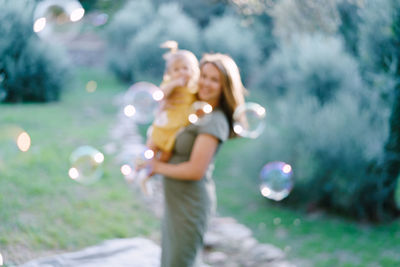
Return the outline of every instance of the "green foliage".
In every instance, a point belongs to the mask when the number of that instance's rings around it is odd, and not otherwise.
[[[357,64],[355,60],[343,52],[342,43],[337,38],[318,35],[312,36],[299,36],[291,42],[283,43],[278,51],[272,54],[269,60],[257,71],[253,86],[261,90],[265,90],[265,93],[269,95],[280,96],[291,90],[295,93],[302,94],[309,94],[317,97],[318,101],[322,104],[330,100],[338,90],[349,90],[360,95],[362,91],[361,82],[357,68]]]
[[[4,37],[0,41],[0,73],[3,79],[1,85],[6,95],[4,102],[44,102],[58,100],[63,89],[68,79],[69,71],[68,65],[62,52],[55,49],[46,44],[42,43],[33,32],[32,27],[32,19],[33,3],[30,1],[13,1],[1,0],[0,5],[2,11],[0,15],[0,35]]]
[[[167,3],[175,2],[182,6],[184,12],[193,19],[194,19],[201,28],[207,26],[211,18],[215,16],[220,16],[224,13],[226,9],[229,9],[229,5],[226,5],[225,1],[221,0],[204,0],[200,1],[186,0],[153,0],[153,3],[157,6]]]
[[[137,1],[129,1],[124,8],[115,14],[111,22],[107,25],[106,32],[106,38],[108,45],[107,55],[109,68],[115,73],[117,77],[123,81],[133,81],[132,72],[132,64],[134,63],[128,61],[126,55],[130,40],[150,21],[152,21],[155,17],[155,11],[153,6],[150,1],[142,0]]]
[[[200,49],[199,40],[199,29],[196,23],[190,18],[184,14],[181,8],[178,4],[173,3],[161,5],[158,9],[154,19],[151,23],[142,28],[140,32],[131,39],[129,44],[127,56],[128,61],[132,63],[132,72],[136,80],[150,79],[158,76],[160,82],[163,75],[165,62],[162,56],[167,50],[160,48],[160,44],[168,40],[174,40],[178,42],[179,48],[187,49],[197,54]]]
[[[146,0],[140,5],[129,4],[120,14],[116,14],[116,20],[110,26],[109,32],[114,32],[116,39],[110,34],[108,38],[110,45],[115,47],[111,52],[109,56],[112,70],[122,79],[129,82],[143,80],[151,80],[158,76],[161,81],[165,64],[161,54],[167,52],[160,47],[161,43],[168,40],[176,40],[180,48],[190,50],[195,53],[200,51],[199,38],[199,29],[195,22],[184,14],[180,6],[176,4],[167,4],[161,5],[156,11]],[[133,13],[136,12],[142,17],[136,17]]]
[[[358,28],[361,21],[359,13],[360,8],[355,4],[347,1],[343,1],[339,3],[338,2],[337,7],[341,22],[339,26],[338,31],[345,41],[345,45],[348,51],[354,55],[358,55],[358,40],[359,36],[358,32]]]
[[[371,71],[386,72],[390,72],[400,74],[399,67],[399,57],[400,53],[399,49],[400,35],[400,5],[399,1],[386,0],[382,1],[367,1],[366,7],[361,10],[361,18],[364,22],[360,26],[360,40],[359,42],[360,58],[364,66]]]
[[[262,57],[261,49],[253,31],[249,31],[249,29],[241,25],[240,17],[230,14],[228,14],[221,17],[214,18],[204,30],[203,39],[206,52],[216,52],[228,54],[235,60],[241,71],[244,80],[247,80],[252,72],[258,65],[261,61]]]
[[[382,99],[391,106],[389,122],[389,134],[385,144],[385,152],[383,160],[375,167],[375,175],[379,177],[373,185],[367,185],[364,189],[364,194],[372,196],[365,200],[374,218],[381,220],[388,216],[399,215],[399,203],[395,204],[395,189],[398,182],[398,176],[400,172],[400,101],[400,85],[399,81],[400,75],[400,52],[399,48],[400,38],[400,2],[392,0],[378,1],[366,1],[366,8],[362,11],[361,16],[363,23],[360,28],[360,40],[359,44],[360,58],[363,67],[364,75],[371,85],[375,85],[383,80],[384,84],[376,88],[381,95]]]
[[[295,189],[287,201],[294,203],[304,202],[321,204],[350,214],[364,208],[357,206],[357,192],[368,179],[376,179],[368,176],[368,169],[372,161],[381,159],[384,140],[387,135],[387,113],[371,113],[378,111],[364,107],[376,105],[376,99],[373,94],[367,94],[359,76],[357,62],[350,56],[345,53],[343,47],[338,39],[319,36],[305,37],[303,36],[280,47],[260,71],[256,85],[269,99],[269,129],[257,143],[259,147],[268,147],[268,152],[264,161],[281,160],[286,161],[293,166],[296,178]]]

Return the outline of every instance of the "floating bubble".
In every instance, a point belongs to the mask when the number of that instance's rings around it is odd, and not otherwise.
[[[123,102],[124,102],[124,114],[129,117],[130,117],[137,123],[143,124],[150,123],[154,118],[155,114],[159,108],[159,102],[163,99],[164,95],[162,91],[155,85],[151,83],[145,82],[138,82],[131,86],[125,94]]]
[[[101,13],[95,12],[90,15],[90,20],[93,26],[97,26],[95,27],[101,26],[107,23],[109,17],[108,14],[104,13]]]
[[[80,22],[84,15],[85,11],[79,1],[75,0],[43,0],[37,4],[34,14],[34,18],[33,31],[38,34],[39,37],[50,42],[64,42],[72,39],[78,34],[81,26]]]
[[[130,153],[128,158],[127,156],[127,162],[121,166],[121,172],[124,176],[125,180],[130,183],[135,181],[140,187],[143,193],[148,196],[152,194],[153,189],[152,191],[151,178],[148,182],[147,179],[151,172],[151,168],[148,166],[146,166],[146,162],[150,160],[155,156],[154,151],[150,149],[146,146],[142,144],[137,144],[131,148]]]
[[[235,110],[233,115],[234,123],[234,129],[235,133],[243,137],[252,138],[257,138],[261,134],[265,127],[265,119],[266,113],[265,108],[256,103],[249,102],[239,106]]]
[[[275,161],[266,164],[262,169],[260,173],[260,190],[262,195],[267,198],[277,201],[281,200],[288,196],[292,189],[294,184],[293,179],[293,174],[291,166],[285,162]]]
[[[210,116],[209,115],[207,115],[211,113],[213,109],[211,105],[206,102],[202,101],[195,101],[191,106],[188,118],[189,122],[193,124],[197,124],[200,125],[205,123],[209,120]]]
[[[94,148],[90,146],[81,146],[72,152],[70,158],[71,167],[68,172],[70,178],[80,183],[85,184],[90,184],[95,182],[100,179],[103,173],[102,168],[102,164],[104,160],[104,156],[101,152]]]

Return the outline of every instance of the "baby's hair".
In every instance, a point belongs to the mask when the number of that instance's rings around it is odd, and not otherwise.
[[[175,53],[178,49],[178,43],[176,41],[172,40],[169,40],[165,42],[160,45],[161,48],[165,48],[170,50],[165,54],[164,53],[164,57],[167,61],[166,57],[167,57],[169,53]]]
[[[168,72],[169,67],[177,60],[184,60],[188,63],[190,68],[192,72],[192,76],[188,83],[188,86],[192,92],[197,92],[197,84],[199,76],[200,76],[199,63],[195,55],[191,52],[187,50],[182,49],[178,49],[178,43],[173,40],[169,40],[163,43],[159,46],[170,50],[162,56],[166,62],[166,67],[164,75],[164,81],[169,81],[170,79]]]

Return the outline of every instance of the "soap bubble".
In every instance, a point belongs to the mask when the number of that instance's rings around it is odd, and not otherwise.
[[[71,153],[70,158],[71,167],[68,172],[70,178],[80,183],[85,184],[90,184],[95,182],[99,180],[103,174],[102,165],[104,160],[104,156],[101,152],[94,148],[90,146],[81,146],[76,149]]]
[[[73,0],[45,0],[38,3],[35,9],[34,18],[33,30],[41,39],[51,42],[63,42],[71,40],[79,33],[81,25],[80,21],[83,17],[85,12],[79,1]]]
[[[145,82],[139,82],[132,85],[124,95],[124,107],[123,107],[125,115],[132,118],[136,123],[142,124],[146,124],[151,122],[154,118],[155,114],[159,108],[159,102],[163,99],[164,95],[162,91],[155,85],[151,83]]]
[[[263,131],[265,127],[265,117],[266,113],[265,108],[256,103],[248,102],[244,104],[237,107],[234,112],[233,116],[234,122],[234,126],[233,126],[235,133],[243,137],[252,138],[257,138]]]
[[[205,123],[209,120],[210,116],[209,115],[212,111],[213,109],[211,105],[206,102],[202,101],[195,101],[191,106],[190,111],[188,117],[188,119],[190,123],[200,125]]]
[[[292,189],[294,184],[293,180],[293,176],[292,167],[288,164],[284,162],[276,161],[265,164],[260,173],[260,190],[262,195],[267,198],[277,201],[281,200],[288,196]]]

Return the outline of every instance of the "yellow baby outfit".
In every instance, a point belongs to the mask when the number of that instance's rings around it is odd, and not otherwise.
[[[175,87],[171,93],[168,97],[168,101],[173,104],[165,109],[161,110],[157,115],[152,127],[151,140],[156,146],[162,150],[170,153],[174,145],[176,136],[179,130],[183,127],[189,124],[188,116],[190,115],[190,108],[193,103],[196,99],[196,95],[190,88],[186,87]]]

